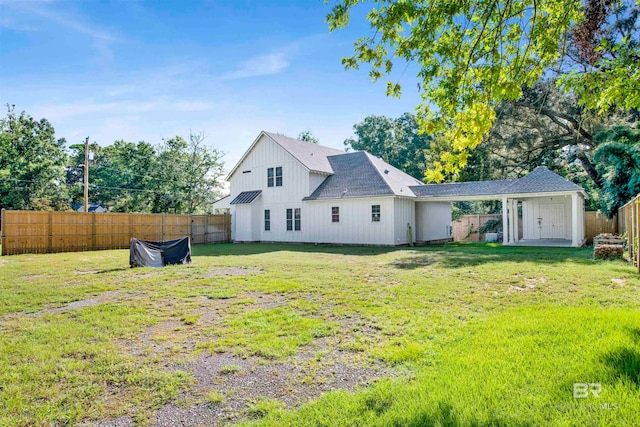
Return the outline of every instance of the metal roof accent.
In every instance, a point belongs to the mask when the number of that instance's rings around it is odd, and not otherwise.
[[[235,198],[229,203],[231,204],[249,204],[251,203],[261,194],[262,190],[257,190],[253,191],[246,191],[242,192]]]

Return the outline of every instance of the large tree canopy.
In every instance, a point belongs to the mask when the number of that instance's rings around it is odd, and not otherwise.
[[[375,80],[389,74],[397,61],[418,63],[420,69],[419,74],[422,102],[416,109],[422,132],[439,135],[451,145],[431,165],[426,177],[432,181],[442,181],[446,174],[456,174],[466,164],[470,151],[481,143],[496,121],[496,109],[503,101],[516,100],[523,96],[523,89],[531,86],[548,72],[559,72],[562,84],[574,91],[582,105],[602,111],[615,107],[640,108],[640,51],[637,39],[637,4],[630,0],[619,2],[608,0],[569,0],[562,2],[555,0],[508,0],[500,2],[492,0],[372,0],[375,5],[366,16],[375,34],[358,39],[354,55],[342,60],[346,68],[357,68],[364,63],[371,66],[370,76]],[[348,26],[351,9],[361,2],[354,0],[341,0],[333,8],[327,19],[331,30]],[[399,96],[401,91],[399,82],[388,81],[387,95]]]
[[[68,209],[68,193],[64,177],[64,170],[67,158],[64,151],[65,139],[56,140],[53,126],[46,119],[36,120],[23,112],[19,115],[15,114],[13,108],[9,108],[8,115],[0,120],[0,207],[7,209],[56,209],[61,210]]]
[[[208,212],[213,201],[219,198],[221,186],[220,178],[223,172],[222,152],[204,145],[204,135],[191,133],[188,141],[179,136],[165,140],[162,144],[155,146],[143,141],[136,143],[119,140],[108,146],[102,147],[94,143],[89,148],[94,154],[94,160],[90,162],[89,174],[90,182],[90,200],[101,204],[116,212],[188,213]],[[73,162],[67,173],[68,184],[73,185],[75,202],[82,199],[82,168],[72,166],[82,162],[84,158],[84,145],[72,145]]]
[[[363,150],[381,158],[388,163],[420,180],[423,176],[426,169],[426,162],[425,151],[429,146],[431,138],[418,133],[418,126],[415,116],[409,113],[405,113],[398,118],[393,119],[382,116],[368,116],[361,122],[353,126],[355,137],[350,137],[343,142],[347,149]]]

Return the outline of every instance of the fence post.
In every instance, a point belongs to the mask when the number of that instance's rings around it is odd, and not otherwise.
[[[204,233],[203,237],[204,241],[204,244],[208,244],[208,221],[209,215],[205,215],[204,218]]]
[[[632,208],[635,208],[636,213],[635,218],[636,238],[634,242],[634,246],[636,246],[636,260],[635,260],[638,271],[640,274],[640,241],[638,238],[638,234],[640,230],[640,221],[637,215],[640,213],[639,204],[639,200],[637,196],[633,203]],[[635,245],[638,241],[637,246]]]
[[[164,213],[162,214],[161,215],[161,241],[165,241],[165,217]]]
[[[129,240],[130,242],[132,238],[133,240],[133,215],[131,212],[129,215]]]
[[[5,209],[1,209],[0,212],[0,246],[2,247],[2,251],[1,255],[5,255],[7,254],[5,241],[5,235],[4,230],[3,232],[6,223],[5,220]]]
[[[193,244],[193,230],[194,216],[192,213],[190,216],[190,230],[189,234],[190,238],[190,243]]]
[[[92,212],[92,231],[91,248],[93,252],[96,248],[96,213],[94,212]]]
[[[53,246],[52,225],[52,220],[53,214],[50,210],[48,213],[48,248],[47,252],[49,253],[53,252]]]

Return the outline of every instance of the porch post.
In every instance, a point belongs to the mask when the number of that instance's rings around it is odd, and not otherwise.
[[[518,224],[518,202],[515,198],[511,203],[512,203],[513,209],[513,215],[512,213],[511,218],[513,221],[513,243],[518,243],[520,232]]]
[[[579,196],[577,192],[571,194],[572,204],[572,246],[577,248],[580,244],[579,227],[580,227],[579,220]]]
[[[508,222],[509,224],[508,217],[508,202],[507,198],[502,198],[502,217],[503,227],[502,225],[503,233],[503,245],[508,245],[509,240],[508,239]]]
[[[510,244],[515,244],[517,241],[517,200],[511,199],[509,205],[509,215],[510,213],[509,220],[509,240]]]

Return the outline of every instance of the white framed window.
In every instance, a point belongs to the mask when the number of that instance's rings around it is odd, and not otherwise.
[[[267,168],[267,187],[281,187],[283,183],[283,172],[282,167],[274,167],[270,168]]]
[[[274,185],[274,168],[268,168],[267,171],[267,186],[269,187],[273,187]]]
[[[294,211],[294,230],[296,231],[300,231],[301,229],[301,210],[300,208],[296,208]]]
[[[331,208],[332,212],[332,222],[335,223],[339,222],[340,221],[339,208],[340,207],[333,207]]]
[[[372,222],[380,222],[381,216],[380,209],[380,205],[372,205],[371,210],[372,218]]]
[[[293,229],[293,209],[286,209],[286,230],[288,231],[292,231]]]

